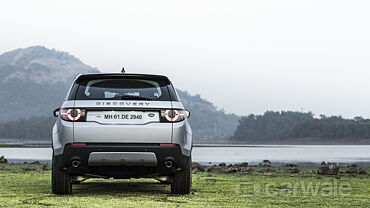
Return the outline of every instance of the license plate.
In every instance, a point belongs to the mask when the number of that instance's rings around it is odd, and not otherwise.
[[[149,111],[88,111],[87,114],[86,121],[94,121],[100,123],[122,124],[143,124],[153,122],[159,122],[159,112]]]

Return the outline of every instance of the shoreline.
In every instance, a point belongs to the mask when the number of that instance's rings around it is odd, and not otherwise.
[[[310,167],[319,167],[322,162],[312,162],[302,161],[304,162],[296,161],[291,161],[287,162],[277,161],[271,160],[271,166],[269,167],[279,168],[286,167],[290,165],[295,165],[301,167],[309,168]],[[11,165],[19,165],[36,163],[47,164],[51,164],[51,159],[20,159],[6,158],[8,162],[7,164]],[[227,166],[234,166],[240,164],[240,162],[211,162],[191,161],[195,164],[199,164],[205,167],[218,167],[219,165],[224,163]],[[366,162],[354,161],[352,162],[335,162],[340,166],[345,167],[349,165],[356,164],[359,166],[364,167],[370,167],[370,162]],[[248,166],[251,167],[258,167],[262,160],[261,161],[245,162],[250,165]],[[0,167],[2,164],[6,164],[6,163],[0,163]],[[327,162],[333,162],[331,161],[324,161]]]
[[[331,162],[335,162],[341,165],[348,165],[354,163],[365,166],[370,166],[370,159],[367,152],[370,148],[370,146],[364,145],[343,145],[343,147],[340,145],[320,145],[323,147],[316,147],[316,145],[261,145],[225,144],[198,144],[194,144],[194,153],[193,161],[200,163],[203,165],[217,165],[220,163],[233,164],[241,162],[247,162],[251,165],[255,165],[266,159],[271,161],[273,166],[277,167],[286,165],[287,164],[296,164],[302,166],[318,166],[322,161]],[[49,144],[33,143],[18,144],[6,144],[0,145],[0,156],[3,155],[11,162],[16,163],[31,162],[39,160],[50,163],[51,159],[51,147]],[[333,152],[333,155],[322,154],[320,158],[320,154],[321,149]],[[238,154],[227,154],[230,150],[238,152],[244,157],[237,157]],[[347,150],[353,151],[358,149],[366,153],[358,154],[352,153]],[[282,157],[278,155],[283,152],[290,152],[290,154]],[[297,156],[297,154],[301,154],[303,150],[307,156]],[[225,156],[217,156],[217,152],[223,152]],[[205,151],[215,156],[215,157],[205,155]],[[336,149],[340,150],[345,152],[337,154]],[[315,156],[309,156],[312,154],[319,154]]]

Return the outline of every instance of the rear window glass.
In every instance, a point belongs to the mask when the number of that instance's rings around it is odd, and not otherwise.
[[[103,78],[99,79],[84,79],[79,81],[79,86],[76,95],[76,100],[143,100],[166,101],[171,101],[170,97],[169,92],[167,88],[168,83],[161,81],[152,80],[136,78]]]

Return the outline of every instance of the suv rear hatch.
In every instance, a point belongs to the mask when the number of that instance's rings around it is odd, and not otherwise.
[[[172,123],[168,122],[163,122],[162,116],[164,109],[172,109],[171,94],[169,87],[173,87],[166,77],[158,76],[118,75],[101,76],[83,75],[76,82],[71,93],[75,93],[74,98],[74,103],[75,109],[81,109],[84,118],[79,122],[74,122],[74,142],[97,143],[171,143],[172,137]]]

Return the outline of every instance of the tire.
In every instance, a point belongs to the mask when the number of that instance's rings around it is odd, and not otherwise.
[[[58,195],[71,194],[72,192],[72,186],[71,177],[69,173],[57,167],[56,161],[53,154],[52,165],[52,191],[53,193]]]
[[[189,194],[191,189],[192,181],[191,162],[191,158],[190,158],[187,165],[184,170],[178,171],[173,177],[171,185],[171,193],[174,194]]]

